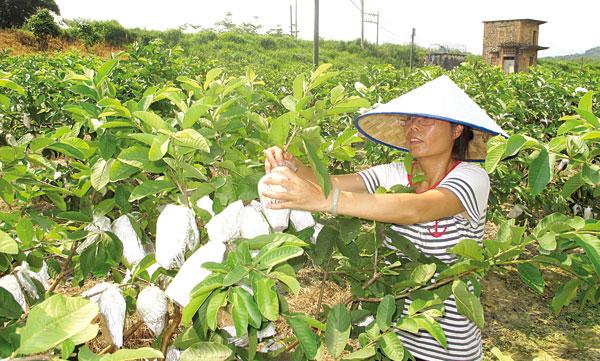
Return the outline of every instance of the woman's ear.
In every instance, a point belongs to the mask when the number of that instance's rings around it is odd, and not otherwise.
[[[452,139],[455,140],[459,138],[464,130],[464,126],[459,124],[453,124],[452,129]]]

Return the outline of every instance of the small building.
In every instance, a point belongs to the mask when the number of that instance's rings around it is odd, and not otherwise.
[[[437,65],[447,70],[451,70],[459,65],[465,61],[466,55],[466,51],[440,45],[437,49],[430,51],[427,55],[427,65]]]
[[[549,48],[538,45],[539,25],[547,23],[544,21],[529,19],[516,19],[514,20],[506,20],[484,21],[483,54],[484,60],[490,64],[500,66],[507,73],[528,71],[529,67],[537,64],[537,51]]]

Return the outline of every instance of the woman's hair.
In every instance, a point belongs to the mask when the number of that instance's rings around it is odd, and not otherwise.
[[[461,134],[454,142],[452,153],[452,157],[457,160],[466,160],[467,153],[469,145],[469,142],[473,139],[474,135],[472,129],[467,126],[463,126],[464,128]],[[457,125],[453,124],[453,127]]]

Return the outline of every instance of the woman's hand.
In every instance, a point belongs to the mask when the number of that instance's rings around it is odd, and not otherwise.
[[[297,176],[293,171],[286,167],[275,167],[273,171],[281,174],[287,179],[269,179],[265,180],[265,184],[272,185],[278,185],[283,187],[288,191],[284,192],[277,192],[267,191],[263,192],[263,196],[280,201],[277,203],[271,203],[266,206],[271,209],[293,209],[311,211],[327,211],[329,208],[327,199],[325,198],[321,188]]]
[[[291,163],[295,167],[297,167],[297,161],[295,157],[290,153],[281,149],[281,148],[277,146],[273,146],[263,151],[265,155],[265,172],[270,173],[275,167],[282,166],[286,166],[286,161]]]

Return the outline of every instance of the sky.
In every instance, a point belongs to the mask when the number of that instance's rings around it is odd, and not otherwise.
[[[438,44],[463,47],[471,53],[481,54],[483,38],[483,21],[492,20],[530,18],[548,22],[540,26],[539,44],[550,48],[540,52],[539,57],[581,53],[590,48],[600,46],[600,29],[597,18],[600,11],[600,0],[545,1],[539,0],[420,0],[405,1],[397,0],[364,0],[365,12],[380,14],[379,42],[409,44],[412,28],[416,29],[415,43],[430,48]],[[296,5],[294,0],[73,0],[55,0],[64,18],[81,18],[99,20],[116,20],[124,26],[161,30],[172,28],[188,23],[205,27],[214,27],[214,23],[225,18],[226,12],[231,11],[234,24],[249,21],[263,26],[263,31],[280,26],[289,34],[289,5]],[[360,38],[361,33],[360,0],[320,0],[320,38],[336,40],[351,40]],[[297,0],[299,37],[308,40],[313,39],[314,0]],[[365,40],[375,43],[376,38],[376,24],[366,23],[365,28]]]

